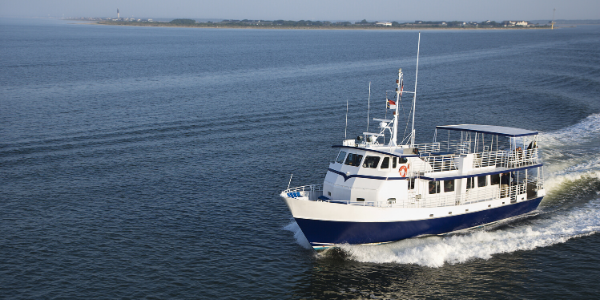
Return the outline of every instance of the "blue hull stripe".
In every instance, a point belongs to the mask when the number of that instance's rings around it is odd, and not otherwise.
[[[314,246],[325,244],[339,244],[343,243],[354,244],[364,244],[390,242],[426,234],[441,234],[486,224],[531,212],[537,208],[543,198],[539,197],[534,199],[487,210],[452,216],[422,220],[390,222],[348,222],[315,220],[294,218],[308,240]]]
[[[433,177],[421,176],[420,179],[428,180],[433,181],[450,180],[457,179],[469,178],[488,175],[493,175],[502,173],[518,171],[522,170],[535,168],[544,166],[542,164],[533,165],[524,167],[505,169],[498,171],[479,173],[467,175],[450,176],[442,177]],[[329,168],[328,171],[339,175],[343,177],[345,182],[346,181],[352,178],[361,178],[377,180],[405,180],[409,177],[387,177],[364,175],[346,175],[345,173]]]
[[[383,177],[379,176],[361,175],[347,175],[342,172],[329,168],[328,171],[343,176],[344,180],[345,181],[346,181],[352,178],[361,178],[379,180],[405,180],[408,178],[406,177]]]

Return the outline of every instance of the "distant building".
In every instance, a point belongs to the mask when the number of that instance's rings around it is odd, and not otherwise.
[[[381,26],[392,26],[392,23],[390,22],[378,22],[374,25]]]
[[[529,24],[529,22],[525,21],[518,21],[517,23],[516,21],[516,26],[528,26]]]
[[[527,21],[503,21],[501,24],[505,27],[510,27],[519,26],[526,27],[530,26],[530,23]]]

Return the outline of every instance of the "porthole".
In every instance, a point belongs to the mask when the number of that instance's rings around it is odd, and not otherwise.
[[[434,215],[435,214],[430,214],[429,217],[433,217]]]

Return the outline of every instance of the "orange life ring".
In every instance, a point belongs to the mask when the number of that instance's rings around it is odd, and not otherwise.
[[[408,171],[408,167],[406,166],[401,166],[399,169],[399,173],[401,177],[406,177]]]

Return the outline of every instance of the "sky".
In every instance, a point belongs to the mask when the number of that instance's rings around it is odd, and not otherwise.
[[[366,19],[370,21],[412,21],[417,20],[432,21],[436,20],[445,21],[457,20],[461,21],[546,20],[552,19],[553,9],[557,9],[555,19],[579,20],[586,19],[600,19],[600,0],[423,0],[245,0],[70,0],[0,0],[0,17],[116,17],[117,7],[122,17],[153,18],[233,19],[278,20],[325,20],[334,21],[345,20],[352,21]]]

